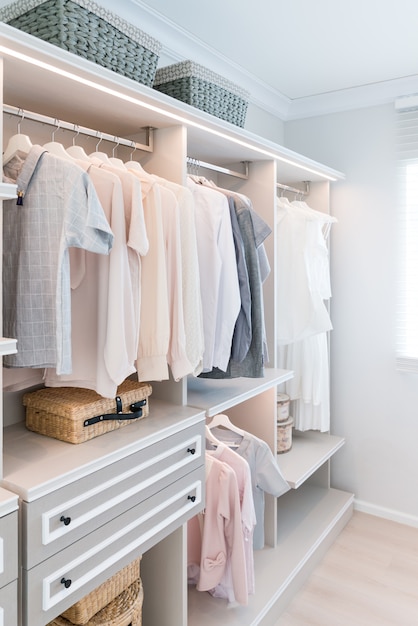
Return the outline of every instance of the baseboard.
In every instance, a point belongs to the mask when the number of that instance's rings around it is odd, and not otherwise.
[[[401,512],[376,505],[358,499],[354,499],[354,510],[366,513],[387,519],[410,526],[418,528],[418,517],[407,514]]]

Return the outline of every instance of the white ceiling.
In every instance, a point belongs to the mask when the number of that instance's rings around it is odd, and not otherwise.
[[[400,96],[418,93],[418,0],[204,0],[94,0],[99,4],[157,38],[162,44],[160,65],[191,58],[247,89],[252,103],[279,117],[283,120],[389,102]],[[0,0],[0,7],[9,4],[12,0]]]
[[[168,52],[179,58],[192,58],[198,62],[206,57],[207,61],[215,71],[223,64],[229,67],[229,77],[237,77],[236,83],[249,87],[250,92],[281,111],[284,117],[295,115],[327,105],[339,109],[345,97],[346,107],[353,97],[362,98],[369,105],[374,91],[374,98],[381,100],[418,90],[418,0],[208,0],[204,2],[185,0],[132,0],[136,6],[146,10],[165,23],[167,36],[162,42]],[[169,39],[168,32],[169,28],[177,34]]]

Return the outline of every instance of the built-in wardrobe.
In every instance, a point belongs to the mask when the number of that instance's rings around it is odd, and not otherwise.
[[[100,148],[124,159],[137,159],[146,171],[184,185],[191,166],[223,187],[248,195],[254,208],[273,230],[265,245],[272,270],[264,285],[265,324],[270,361],[263,378],[213,379],[193,378],[154,382],[148,418],[75,446],[31,432],[25,428],[21,391],[4,393],[0,506],[0,525],[2,572],[0,578],[0,625],[43,626],[140,554],[144,591],[143,626],[272,625],[289,599],[347,521],[352,511],[353,495],[330,488],[330,460],[345,442],[336,434],[314,432],[294,433],[292,450],[276,457],[280,468],[291,489],[279,499],[265,494],[265,549],[255,551],[255,594],[250,597],[248,606],[227,607],[223,601],[187,586],[187,521],[205,506],[205,423],[218,413],[225,413],[235,425],[265,440],[276,456],[276,393],[293,372],[276,368],[275,202],[279,183],[304,190],[309,180],[309,205],[319,211],[329,212],[329,185],[343,175],[262,138],[224,122],[1,23],[0,31],[3,116],[2,145],[19,129],[41,145],[54,138],[69,147],[75,140],[92,153],[100,140]],[[1,343],[2,355],[17,349],[13,338],[5,338]],[[12,185],[1,184],[1,199],[14,197],[17,191]]]

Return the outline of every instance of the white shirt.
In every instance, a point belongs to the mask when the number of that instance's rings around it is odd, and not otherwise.
[[[215,190],[195,183],[188,178],[188,187],[192,192],[195,205],[196,232],[197,236],[204,333],[205,348],[203,362],[203,372],[211,371],[215,366],[225,372],[230,358],[233,333],[241,305],[236,258],[227,196]]]

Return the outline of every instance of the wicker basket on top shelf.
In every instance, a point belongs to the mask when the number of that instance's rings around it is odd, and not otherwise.
[[[160,42],[116,15],[90,0],[19,0],[0,9],[0,20],[41,39],[145,85],[152,87],[161,48]]]
[[[159,91],[240,127],[244,127],[248,104],[249,93],[225,78],[197,63],[188,60],[157,69],[154,82],[154,88]]]

